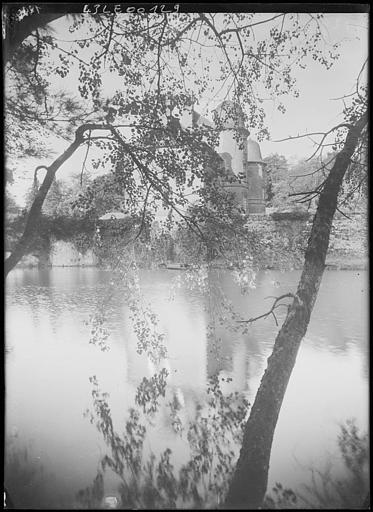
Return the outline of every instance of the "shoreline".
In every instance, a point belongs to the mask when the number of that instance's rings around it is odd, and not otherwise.
[[[325,271],[338,270],[350,270],[348,271],[357,270],[367,271],[369,263],[368,258],[354,257],[340,258],[342,257],[330,257],[325,264]],[[37,268],[41,269],[62,268],[92,268],[105,269],[105,267],[98,265],[68,265],[70,264],[62,265],[40,265],[36,263],[24,263],[20,262],[15,268],[22,269],[28,269]],[[175,267],[179,264],[174,264],[175,268],[169,268],[164,264],[161,263],[153,269],[166,269],[172,271],[179,270],[187,270],[188,266],[177,268]],[[279,265],[274,265],[272,266],[264,266],[258,270],[272,270],[276,271],[285,270]],[[213,267],[220,268],[224,268],[227,270],[233,270],[233,268],[227,265],[217,264]],[[286,269],[287,270],[302,270],[303,265],[296,265],[292,268]],[[150,270],[153,268],[149,267],[148,269]]]

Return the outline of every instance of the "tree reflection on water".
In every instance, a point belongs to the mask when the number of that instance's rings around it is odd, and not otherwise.
[[[94,410],[89,416],[103,436],[110,452],[101,459],[101,466],[92,485],[78,493],[78,500],[84,506],[90,508],[102,506],[104,498],[103,474],[108,467],[121,479],[118,489],[121,505],[126,508],[177,508],[194,507],[209,504],[217,507],[225,495],[236,456],[241,441],[244,422],[248,409],[248,402],[238,391],[224,396],[221,390],[219,379],[215,377],[209,380],[206,405],[197,407],[195,419],[184,425],[179,417],[180,405],[174,395],[171,401],[169,395],[157,380],[148,380],[149,400],[144,400],[144,396],[136,397],[137,407],[130,409],[123,434],[119,434],[114,426],[108,402],[108,395],[100,391],[97,380],[92,378]],[[147,451],[145,444],[146,435],[160,409],[159,398],[168,406],[175,432],[189,445],[189,460],[177,469],[171,448],[167,448],[158,455]]]
[[[62,492],[56,492],[57,487],[55,476],[45,468],[31,443],[25,444],[19,439],[17,433],[7,437],[5,445],[5,455],[4,466],[6,477],[7,503],[3,505],[6,508],[23,508],[27,509],[31,508],[68,508],[69,504],[69,498]]]
[[[175,372],[180,369],[173,362],[185,358],[185,352],[179,353],[169,341],[175,338],[174,331],[161,332],[163,308],[155,308],[160,314],[159,320],[145,300],[152,294],[140,290],[136,266],[132,263],[109,274],[110,286],[93,283],[98,292],[91,301],[89,312],[96,311],[90,320],[91,334],[89,350],[97,354],[97,364],[80,377],[87,383],[89,374],[93,405],[87,415],[105,441],[104,452],[99,460],[96,450],[87,462],[86,451],[79,459],[76,468],[65,471],[72,478],[60,479],[59,466],[72,464],[68,455],[63,463],[49,445],[43,446],[45,472],[32,470],[35,474],[28,487],[22,484],[28,464],[20,453],[19,464],[9,463],[6,470],[12,498],[20,505],[50,508],[52,503],[58,508],[73,506],[77,508],[156,508],[217,507],[223,502],[241,443],[241,426],[249,409],[245,398],[251,397],[255,388],[252,377],[256,367],[252,360],[263,352],[253,349],[258,342],[239,314],[252,307],[258,296],[250,293],[241,305],[239,291],[228,287],[223,274],[215,277],[213,269],[190,270],[177,275],[184,281],[179,285],[183,294],[187,284],[196,288],[196,308],[191,310],[187,320],[196,324],[195,310],[204,306],[206,319],[201,328],[205,337],[201,338],[198,329],[186,330],[186,324],[175,320],[175,328],[185,333],[179,343],[188,348],[189,363],[184,375],[195,385],[195,368],[207,370],[198,386],[184,386],[184,380],[175,378]],[[118,325],[127,326],[120,331],[120,342],[131,347],[131,357],[124,365],[133,365],[131,377],[122,389],[122,380],[115,367],[115,357],[126,352],[112,351],[114,358],[107,359],[107,351],[115,348],[110,333],[115,328],[110,314],[124,296],[125,308],[118,308]],[[299,508],[298,488],[288,489],[277,485],[272,493],[275,508],[293,506],[294,491]],[[260,275],[255,279],[260,299],[270,293],[265,286],[261,287]],[[59,431],[51,434],[55,446],[64,447]],[[115,392],[120,386],[120,400],[126,394],[126,405],[121,407]],[[104,383],[106,373],[99,370],[104,365],[114,378]],[[79,399],[76,413],[80,416],[86,404]],[[87,344],[89,334],[87,328],[78,339]],[[317,477],[320,465],[315,473],[318,486],[323,486],[326,479]],[[52,482],[49,467],[58,474],[57,481]],[[176,316],[177,308],[170,310],[166,302],[166,312]],[[53,319],[63,311],[58,303]],[[269,339],[268,326],[260,339]],[[72,418],[71,409],[66,409],[68,421]],[[82,302],[81,298],[73,303],[75,309]],[[87,430],[96,433],[87,420]],[[78,434],[75,440],[74,450],[80,441]],[[81,488],[75,500],[70,496]],[[86,445],[90,451],[93,445],[90,440]],[[95,478],[96,463],[98,459],[99,469]],[[140,365],[133,357],[136,350]],[[48,460],[49,455],[54,458],[52,466]],[[203,350],[196,352],[199,341]],[[57,322],[52,328],[61,329]],[[42,311],[40,306],[34,317]],[[226,392],[239,389],[237,393]]]
[[[183,400],[167,383],[169,373],[165,365],[167,354],[163,334],[159,332],[158,319],[149,306],[145,306],[142,301],[136,265],[133,262],[121,270],[126,287],[126,300],[130,310],[133,328],[137,338],[137,353],[148,357],[155,369],[151,378],[143,377],[138,385],[135,397],[135,407],[130,409],[123,434],[118,433],[112,418],[108,394],[101,391],[96,376],[91,377],[93,404],[93,410],[85,413],[102,435],[109,450],[102,459],[100,469],[92,485],[78,493],[78,499],[81,504],[90,508],[104,505],[103,474],[108,467],[120,480],[118,491],[121,504],[127,508],[183,508],[209,504],[217,506],[224,498],[242,438],[243,428],[249,405],[243,393],[235,392],[224,395],[221,389],[221,381],[228,380],[215,375],[209,378],[205,403],[197,405],[194,418],[188,421],[182,416]],[[165,412],[174,431],[188,447],[188,460],[178,467],[172,451],[168,446],[158,454],[148,450],[145,444],[147,433],[156,425],[156,417]],[[201,270],[187,274],[190,286],[201,279]],[[95,329],[95,343],[100,347],[100,341]]]

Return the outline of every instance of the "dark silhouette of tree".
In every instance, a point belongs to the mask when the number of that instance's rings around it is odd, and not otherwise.
[[[317,190],[318,204],[306,250],[303,269],[296,293],[292,298],[286,318],[276,338],[272,353],[268,360],[268,364],[262,379],[245,428],[244,439],[239,458],[226,501],[226,506],[254,509],[261,507],[266,492],[271,448],[278,417],[289,380],[296,361],[296,357],[302,340],[307,330],[323,274],[333,218],[338,206],[338,197],[346,174],[353,160],[360,157],[367,142],[367,127],[368,119],[366,98],[361,94],[353,112],[345,110],[347,133],[334,160],[333,166],[323,183]],[[275,310],[289,295],[276,298],[271,309],[265,315],[275,314]],[[303,194],[307,197],[313,196],[316,191],[308,191]],[[248,322],[256,320],[251,318]]]

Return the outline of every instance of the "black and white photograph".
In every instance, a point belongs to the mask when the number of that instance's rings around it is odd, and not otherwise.
[[[3,505],[5,509],[87,510],[114,509],[333,510],[370,509],[369,392],[369,151],[369,3],[361,3],[79,3],[6,3],[2,4],[3,80],[4,374],[4,456]]]

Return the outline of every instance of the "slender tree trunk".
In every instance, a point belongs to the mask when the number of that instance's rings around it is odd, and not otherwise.
[[[270,455],[274,432],[286,389],[294,366],[301,341],[306,332],[317,295],[324,269],[332,222],[337,205],[337,198],[352,155],[357,147],[360,135],[367,122],[367,113],[349,129],[343,149],[338,155],[321,193],[306,251],[303,270],[295,297],[283,325],[276,338],[273,351],[268,360],[267,368],[263,376],[245,428],[243,442],[238,462],[230,485],[226,501],[226,508],[235,508],[256,509],[262,506],[267,487]]]
[[[47,172],[43,181],[36,195],[29,212],[23,234],[9,257],[5,261],[5,277],[9,273],[26,253],[33,239],[38,226],[42,207],[46,196],[50,188],[56,173],[63,163],[70,158],[75,151],[80,145],[82,141],[81,133],[77,132],[76,138],[63,154],[58,157],[49,167],[39,166],[46,168]]]

